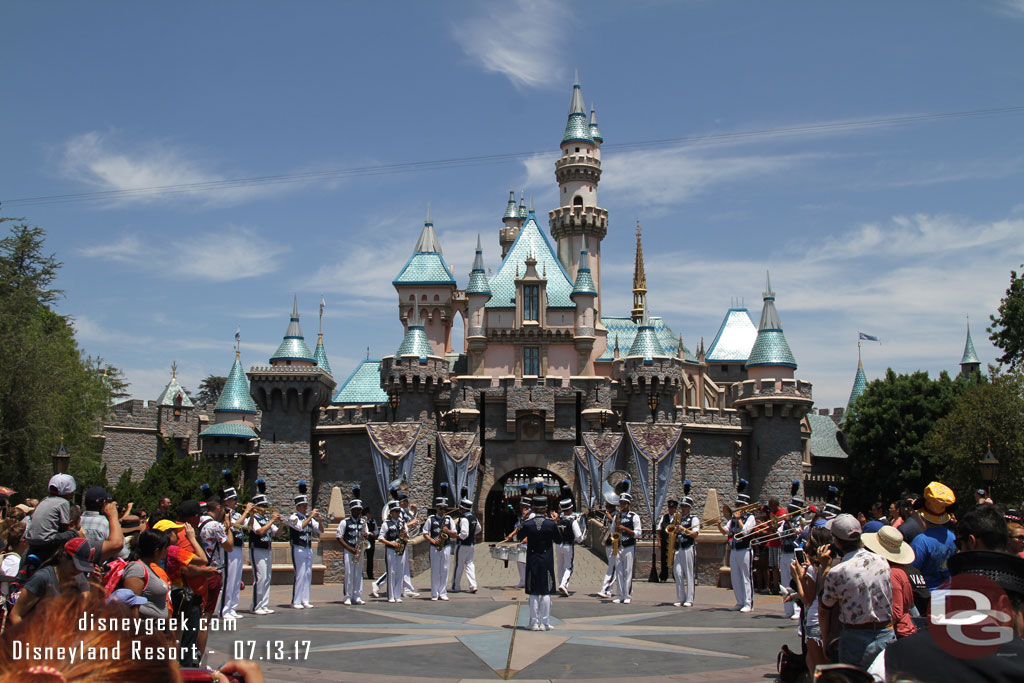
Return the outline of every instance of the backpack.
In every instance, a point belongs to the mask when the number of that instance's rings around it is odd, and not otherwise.
[[[108,564],[108,568],[103,580],[103,586],[105,597],[109,597],[114,591],[122,586],[124,572],[131,563],[121,558],[117,558]],[[148,586],[150,574],[148,567],[139,561],[142,565],[145,572],[145,578],[143,590]]]

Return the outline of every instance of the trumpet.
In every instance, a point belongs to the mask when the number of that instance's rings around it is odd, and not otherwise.
[[[275,507],[255,506],[252,508],[252,512],[264,516],[272,516],[275,512]]]

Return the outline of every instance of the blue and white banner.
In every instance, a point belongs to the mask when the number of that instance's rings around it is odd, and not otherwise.
[[[473,476],[470,482],[470,467],[474,458],[470,457],[475,453],[477,465],[479,461],[478,432],[438,432],[438,451],[444,466],[450,488],[455,504],[460,497],[463,488],[468,489],[468,495],[472,497],[475,484],[476,465],[472,469]]]
[[[604,501],[599,499],[601,495],[605,478],[615,469],[616,457],[624,437],[623,433],[615,432],[584,432],[582,439],[586,450],[587,466],[590,476],[590,485],[592,502],[591,507],[604,507]]]
[[[859,341],[862,340],[872,341],[880,343],[880,339],[876,336],[870,335],[859,331]]]
[[[586,446],[574,446],[574,458],[576,478],[579,483],[582,498],[577,507],[581,510],[585,506],[593,509],[595,502],[592,496],[592,488],[586,450]]]
[[[645,496],[649,513],[653,524],[665,501],[674,466],[678,442],[682,433],[682,424],[627,423],[627,428],[633,448],[635,463],[640,484]],[[654,495],[651,494],[651,483],[650,462],[655,465],[656,485]]]
[[[371,456],[382,501],[389,501],[388,487],[390,480],[390,463],[397,462],[397,476],[404,476],[408,483],[412,480],[415,447],[422,424],[418,423],[367,423],[366,428],[371,446]]]

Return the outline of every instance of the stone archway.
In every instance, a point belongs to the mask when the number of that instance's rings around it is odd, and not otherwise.
[[[527,483],[530,488],[529,495],[533,495],[535,481],[539,479],[545,483],[544,495],[548,496],[549,506],[556,506],[560,496],[561,488],[568,484],[562,477],[548,469],[537,467],[522,467],[509,472],[494,482],[487,494],[484,507],[484,533],[486,542],[500,542],[514,527],[518,514],[522,483]]]

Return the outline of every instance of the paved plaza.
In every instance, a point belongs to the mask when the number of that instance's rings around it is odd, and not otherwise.
[[[577,554],[571,597],[552,597],[552,632],[526,631],[530,611],[523,591],[510,588],[519,579],[514,563],[507,568],[487,555],[486,545],[478,551],[478,593],[451,593],[449,603],[429,600],[429,573],[413,578],[421,597],[407,598],[400,604],[372,598],[369,581],[364,584],[366,606],[343,606],[341,585],[313,586],[313,610],[290,609],[290,586],[274,586],[271,591],[272,615],[257,617],[245,613],[235,633],[211,633],[209,663],[217,667],[238,650],[248,658],[263,659],[262,669],[268,681],[324,680],[375,683],[429,679],[433,681],[510,680],[611,680],[620,679],[740,682],[774,680],[776,655],[782,642],[799,648],[794,622],[784,618],[779,597],[758,596],[753,614],[727,611],[734,602],[731,591],[706,587],[697,588],[697,601],[693,608],[675,608],[673,584],[634,583],[632,604],[620,605],[595,596],[605,569],[599,558],[584,550]]]

